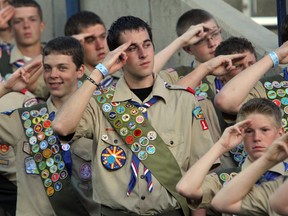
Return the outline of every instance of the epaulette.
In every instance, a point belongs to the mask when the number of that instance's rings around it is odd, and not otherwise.
[[[170,90],[184,90],[189,92],[193,94],[194,96],[195,94],[195,92],[192,88],[188,87],[184,87],[176,85],[172,85],[166,82],[165,83],[165,87]]]
[[[1,113],[1,114],[5,114],[5,115],[9,116],[17,109],[12,109],[14,110],[10,110],[2,112]]]

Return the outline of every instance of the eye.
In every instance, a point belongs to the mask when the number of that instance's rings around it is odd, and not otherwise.
[[[60,67],[59,65],[59,70],[63,72],[64,71],[67,69],[65,66],[61,65]]]
[[[86,37],[85,39],[85,43],[92,44],[90,43],[94,43],[95,39],[96,38],[92,36],[90,37]]]
[[[51,67],[47,66],[44,66],[44,72],[50,72],[51,71]]]
[[[254,131],[250,128],[247,128],[245,131],[245,134],[250,134]]]
[[[148,42],[144,43],[144,48],[148,48],[152,46],[152,42]]]
[[[127,51],[130,52],[134,51],[138,48],[134,45],[130,45],[132,46],[128,47]]]

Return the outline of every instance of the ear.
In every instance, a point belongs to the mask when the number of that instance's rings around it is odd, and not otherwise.
[[[284,135],[282,134],[285,134],[284,128],[282,126],[279,130],[279,135],[282,136]]]
[[[77,79],[81,79],[83,76],[85,71],[84,64],[82,64],[78,69],[76,73],[77,73]]]
[[[46,27],[46,24],[43,20],[40,24],[40,27],[41,33],[44,31]]]
[[[191,55],[195,55],[193,53],[193,50],[191,46],[186,46],[182,48],[184,49],[183,50],[189,54]]]

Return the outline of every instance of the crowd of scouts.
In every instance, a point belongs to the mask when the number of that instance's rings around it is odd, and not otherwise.
[[[220,27],[211,13],[201,9],[191,9],[179,17],[176,28],[178,37],[162,50],[155,54],[151,28],[148,23],[135,16],[124,16],[119,18],[107,29],[99,16],[91,11],[82,11],[68,18],[64,30],[65,36],[55,38],[45,43],[41,43],[41,35],[45,28],[40,6],[35,0],[0,0],[0,79],[0,216],[30,216],[103,215],[107,216],[146,215],[170,216],[209,215],[288,215],[288,184],[287,177],[288,137],[286,133],[288,126],[288,75],[285,66],[288,62],[288,41],[258,60],[253,45],[246,38],[232,36],[223,41]],[[184,49],[193,59],[191,65],[165,69],[166,62],[180,49]],[[272,68],[278,68],[280,64],[284,66],[280,75],[264,76]],[[284,42],[288,30],[284,19],[282,33]]]

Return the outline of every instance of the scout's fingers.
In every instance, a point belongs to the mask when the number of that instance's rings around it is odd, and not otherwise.
[[[245,119],[247,120],[244,120],[235,124],[235,127],[242,131],[246,129],[250,126],[252,121],[249,119]]]
[[[82,33],[80,34],[72,35],[72,37],[76,39],[82,43],[83,43],[86,41],[84,40],[90,37],[93,37],[94,33]]]

